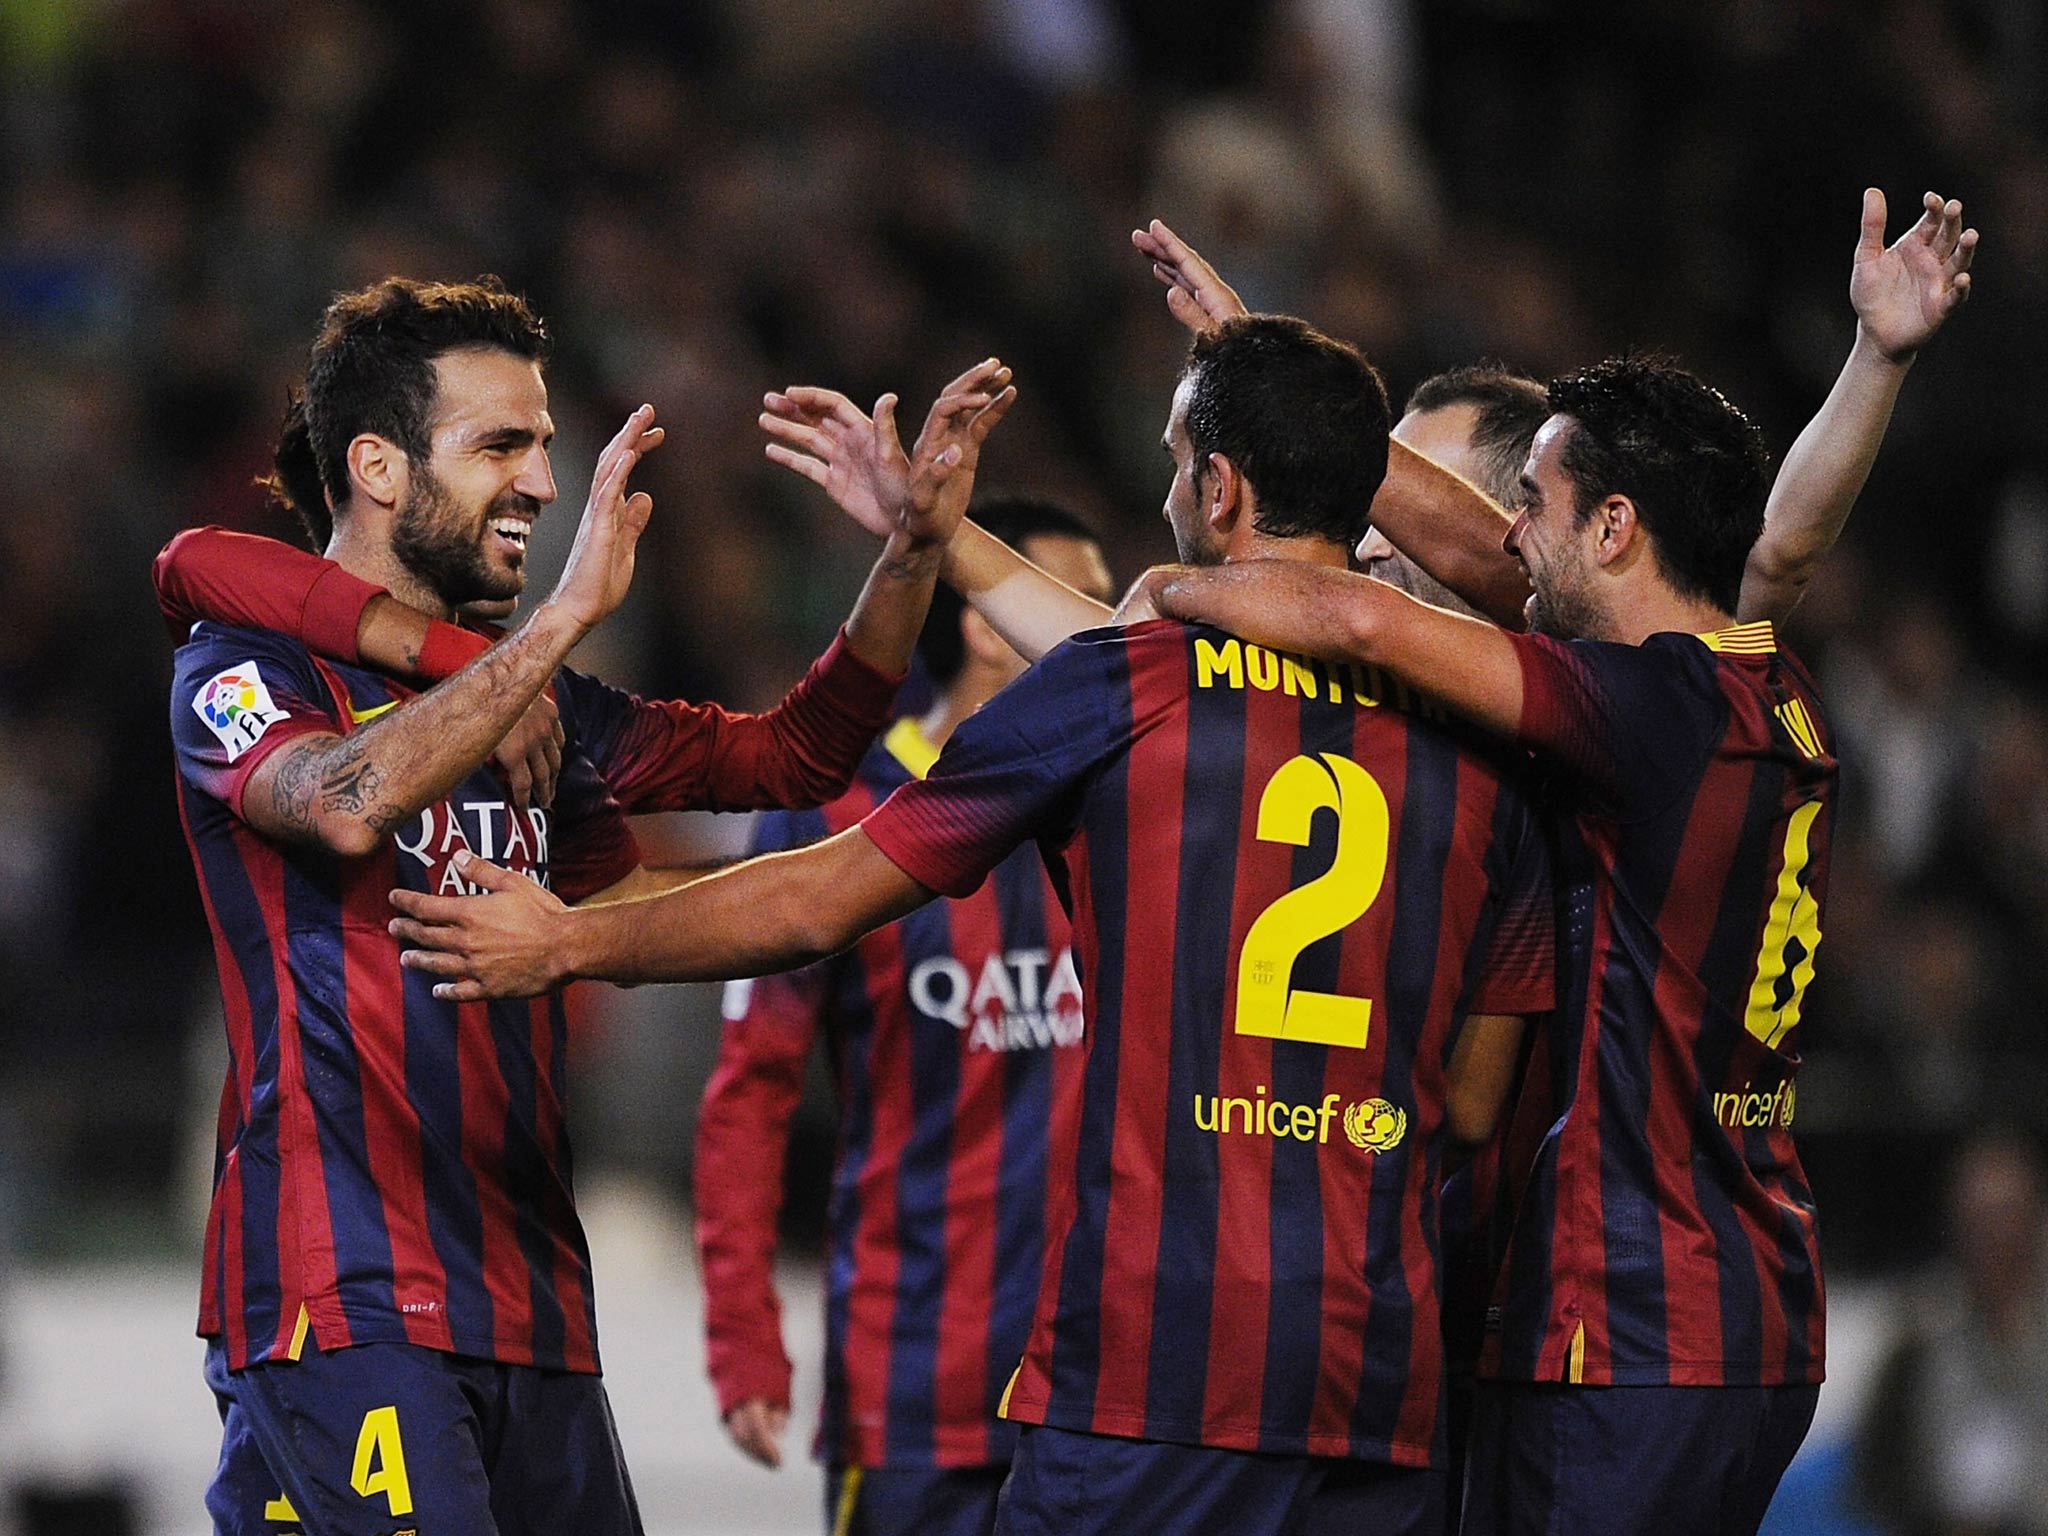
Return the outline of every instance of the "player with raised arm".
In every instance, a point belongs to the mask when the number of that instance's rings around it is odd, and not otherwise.
[[[1156,572],[1147,582],[1164,611],[1234,627],[1264,642],[1384,668],[1547,762],[1564,841],[1565,995],[1540,1055],[1548,1126],[1517,1210],[1472,1430],[1463,1528],[1479,1532],[1560,1529],[1754,1531],[1811,1417],[1824,1363],[1823,1303],[1813,1204],[1791,1135],[1801,1007],[1820,943],[1837,765],[1813,685],[1766,622],[1733,622],[1748,555],[1762,524],[1767,469],[1756,430],[1720,396],[1670,363],[1622,358],[1557,382],[1521,481],[1525,501],[1508,540],[1534,587],[1526,636],[1438,610],[1358,574],[1274,566]]]
[[[1046,1225],[1045,1155],[1050,1107],[1082,1060],[1081,994],[1067,916],[1034,849],[1018,849],[972,895],[931,904],[817,967],[727,985],[723,1044],[698,1117],[694,1207],[706,1302],[707,1358],[727,1431],[746,1454],[778,1466],[791,1386],[772,1275],[784,1149],[812,1044],[822,1038],[833,1064],[840,1108],[828,1237],[824,1406],[816,1449],[828,1465],[826,1520],[830,1532],[987,1536],[1017,1434],[996,1406],[1029,1332]],[[854,825],[903,784],[924,776],[955,729],[1025,669],[1024,662],[948,590],[936,594],[918,649],[939,694],[923,715],[902,717],[869,753],[849,793],[817,811],[768,813],[757,822],[753,853],[803,847]],[[1108,596],[1110,575],[1094,536],[1073,516],[1046,502],[1000,498],[976,506],[982,526],[1082,592]]]
[[[1447,1137],[1484,1138],[1504,1092],[1524,1016],[1551,1005],[1552,899],[1537,819],[1494,759],[1436,723],[1437,705],[1372,673],[1330,670],[1211,629],[1157,622],[1076,635],[959,727],[928,777],[904,786],[858,826],[801,851],[765,857],[632,907],[575,912],[530,881],[469,862],[487,897],[451,900],[395,891],[406,961],[454,998],[522,994],[576,973],[648,980],[750,974],[828,954],[944,893],[968,893],[1020,843],[1036,840],[1072,913],[1088,1032],[1077,1090],[1056,1105],[1049,1180],[1055,1196],[1033,1328],[1004,1410],[1025,1425],[997,1521],[1001,1532],[1440,1531],[1443,1495],[1435,1201]],[[1291,319],[1252,316],[1195,339],[1164,437],[1175,470],[1165,507],[1179,549],[1194,559],[1343,571],[1384,465],[1385,391],[1360,354]],[[825,431],[805,452],[838,453]]]
[[[363,662],[326,662],[284,632],[202,621],[176,655],[171,724],[180,769],[179,806],[214,936],[229,1039],[199,1330],[224,1424],[223,1455],[207,1499],[218,1530],[271,1532],[282,1521],[326,1532],[640,1529],[598,1371],[588,1250],[573,1205],[564,1114],[567,1029],[560,998],[514,1007],[452,1008],[401,972],[381,905],[390,887],[461,890],[450,856],[485,849],[575,901],[660,889],[672,876],[642,869],[614,788],[639,801],[688,802],[693,786],[740,782],[718,762],[730,738],[677,707],[646,706],[560,664],[581,636],[623,598],[648,497],[626,493],[638,457],[661,442],[644,406],[602,457],[562,582],[523,626],[425,693]],[[424,284],[398,278],[343,296],[328,310],[281,450],[280,472],[333,510],[330,560],[287,606],[303,620],[350,630],[373,609],[402,652],[470,602],[514,597],[523,586],[526,537],[556,492],[547,455],[546,330],[522,301],[495,283]],[[821,754],[835,731],[872,730],[893,690],[928,601],[941,547],[965,508],[944,483],[978,446],[1008,397],[977,388],[993,364],[934,408],[895,531],[820,689]],[[552,687],[563,733],[552,807],[512,803],[486,755]]]

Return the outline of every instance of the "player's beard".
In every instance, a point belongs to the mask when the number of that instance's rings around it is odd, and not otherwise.
[[[1526,608],[1530,631],[1561,640],[1600,638],[1604,627],[1585,587],[1583,572],[1560,573],[1555,567],[1548,567],[1541,579],[1532,578],[1534,593]]]
[[[517,514],[536,519],[540,504],[525,494],[509,490],[476,515],[467,514],[434,476],[423,469],[416,473],[393,525],[392,548],[398,560],[452,610],[474,602],[499,602],[517,598],[525,586],[523,564],[507,569],[494,568],[485,551],[490,522],[497,516]]]

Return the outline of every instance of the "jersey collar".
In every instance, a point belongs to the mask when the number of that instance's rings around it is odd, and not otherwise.
[[[915,778],[924,779],[940,754],[940,748],[931,743],[914,717],[906,716],[897,720],[883,738],[883,747]]]
[[[1717,653],[1744,656],[1767,656],[1776,652],[1777,646],[1773,622],[1764,620],[1737,625],[1697,636],[1709,649]]]

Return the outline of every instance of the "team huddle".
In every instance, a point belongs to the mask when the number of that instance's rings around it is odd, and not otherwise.
[[[820,387],[766,396],[767,452],[884,541],[842,634],[776,708],[760,715],[632,696],[564,664],[625,597],[652,504],[630,477],[664,435],[643,405],[600,456],[573,550],[552,592],[509,632],[533,523],[553,497],[544,323],[503,286],[387,280],[330,306],[281,437],[274,486],[326,555],[209,528],[182,533],[157,560],[158,598],[179,642],[171,708],[182,817],[215,942],[229,1041],[199,1321],[224,1441],[207,1504],[223,1533],[637,1532],[642,1527],[601,1380],[591,1261],[572,1199],[565,983],[727,980],[721,1050],[700,1117],[694,1186],[713,1387],[739,1450],[776,1465],[791,1395],[771,1273],[788,1130],[813,1042],[826,1040],[841,1102],[826,1259],[825,1529],[852,1532],[1754,1532],[1815,1411],[1826,1348],[1816,1213],[1793,1140],[1803,1004],[1822,941],[1838,767],[1823,701],[1775,631],[1844,527],[1913,357],[1968,294],[1976,233],[1938,196],[1893,246],[1870,191],[1850,282],[1858,337],[1835,388],[1772,479],[1759,432],[1722,396],[1668,359],[1615,357],[1546,384],[1483,365],[1426,380],[1397,421],[1372,363],[1301,319],[1249,313],[1210,265],[1159,222],[1132,237],[1193,338],[1165,416],[1174,563],[1145,572],[1121,599],[1088,525],[1051,503],[972,498],[981,451],[1017,395],[993,357],[950,382],[906,449],[886,395],[871,413]],[[760,810],[752,857],[716,872],[646,866],[628,815],[671,809]],[[894,709],[915,656],[932,686],[918,714]]]

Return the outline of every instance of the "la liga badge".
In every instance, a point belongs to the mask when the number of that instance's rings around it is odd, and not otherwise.
[[[220,671],[201,688],[192,703],[196,713],[221,742],[231,764],[253,746],[273,723],[287,718],[287,712],[277,707],[268,691],[256,662],[252,659]]]

